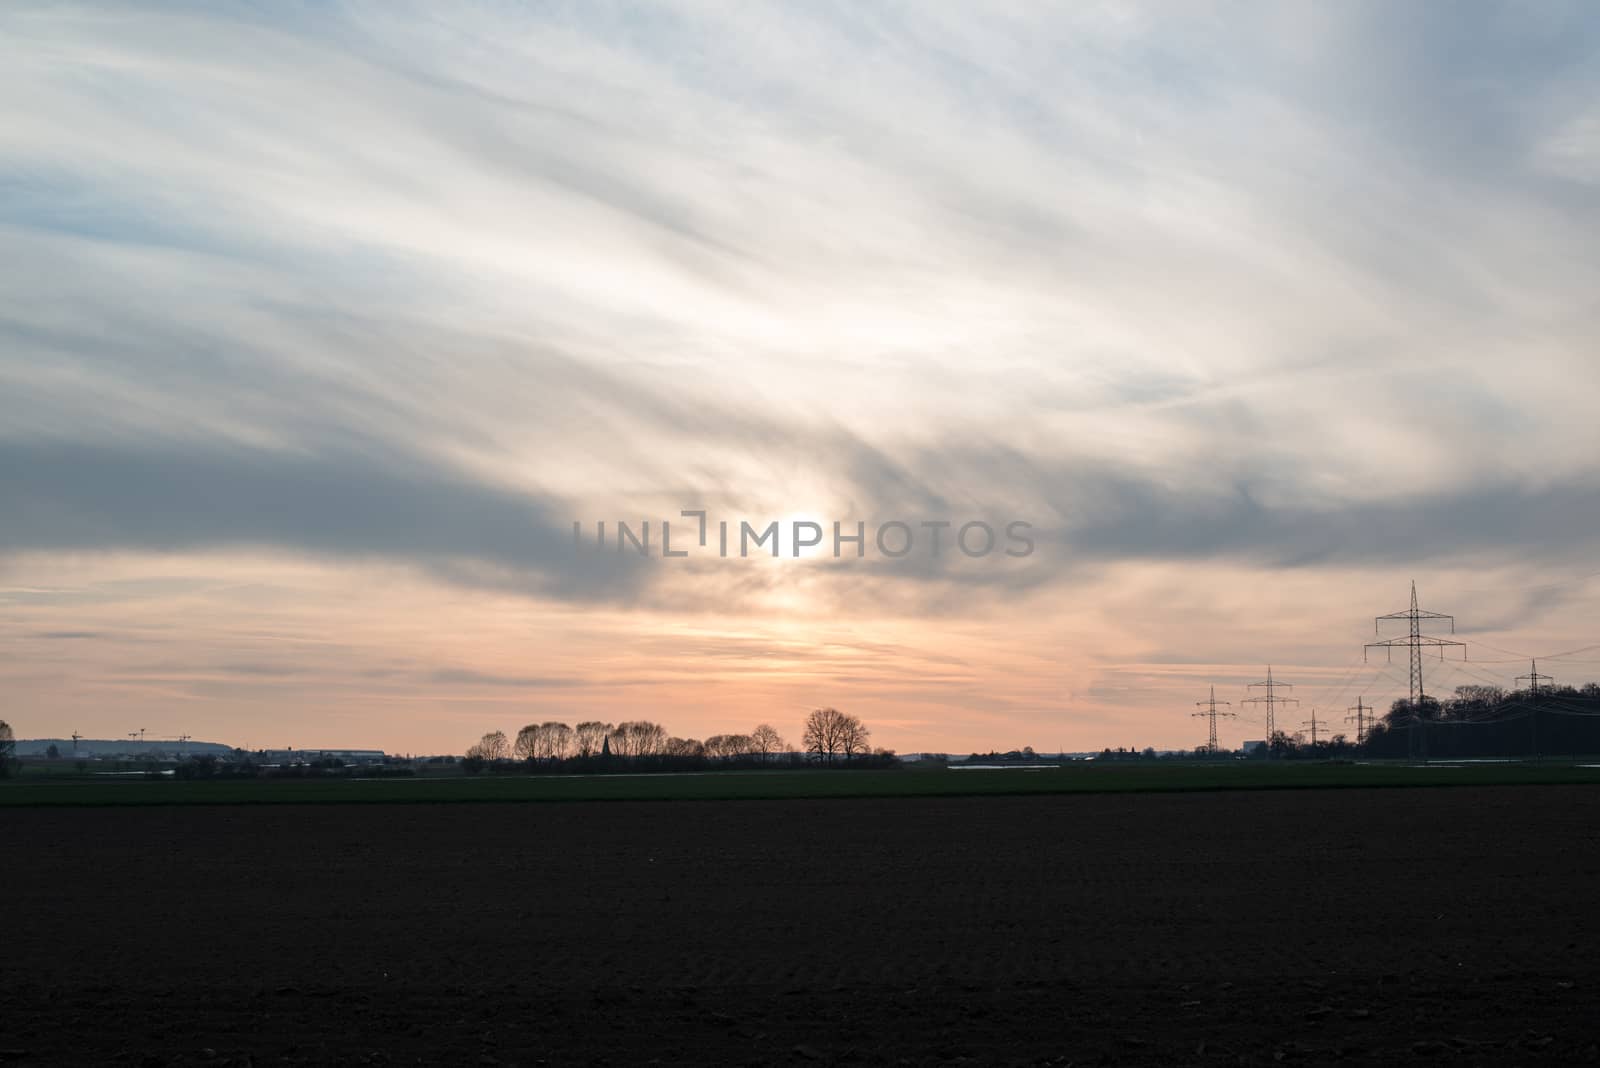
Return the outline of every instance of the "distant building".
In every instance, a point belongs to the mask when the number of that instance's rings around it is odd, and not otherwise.
[[[1242,742],[1240,751],[1247,756],[1252,755],[1259,751],[1265,751],[1267,744],[1265,740],[1249,740]]]

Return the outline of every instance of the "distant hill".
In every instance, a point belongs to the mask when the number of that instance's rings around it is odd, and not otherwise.
[[[142,742],[136,739],[97,739],[81,738],[75,745],[70,738],[44,738],[40,739],[17,739],[15,756],[45,757],[50,746],[55,744],[61,757],[136,757],[162,754],[211,755],[222,756],[233,752],[232,747],[224,744],[191,740],[181,743],[175,740],[149,739]]]

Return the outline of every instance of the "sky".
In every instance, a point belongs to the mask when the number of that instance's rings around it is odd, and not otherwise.
[[[190,736],[254,748],[344,746],[445,754],[526,722],[649,719],[696,739],[770,722],[794,742],[809,708],[841,707],[898,752],[1192,746],[1206,741],[1193,707],[1213,686],[1241,717],[1222,723],[1223,745],[1264,736],[1261,713],[1237,703],[1270,666],[1301,700],[1288,725],[1405,695],[1406,665],[1362,656],[1377,615],[1406,607],[1413,579],[1425,608],[1455,614],[1467,662],[1431,662],[1429,688],[1514,679],[1533,654],[1562,683],[1600,678],[1600,418],[1600,14],[1591,4],[1422,2],[1406,4],[502,3],[476,5],[7,3],[0,11],[0,715],[23,737]],[[868,529],[864,557],[789,548],[794,521]],[[987,523],[1000,533],[993,553],[930,552],[922,522]],[[716,553],[716,523],[781,524],[781,556]],[[873,532],[898,520],[923,539],[900,559],[878,551]],[[651,525],[650,555],[615,550],[616,522]],[[1032,552],[1006,556],[1009,522],[1026,522]],[[663,557],[661,522],[690,554]]]

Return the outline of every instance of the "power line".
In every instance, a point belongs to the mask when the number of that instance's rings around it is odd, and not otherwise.
[[[1337,687],[1330,696],[1327,686],[1320,688],[1317,695],[1323,706],[1336,706],[1338,701],[1342,699],[1361,674],[1371,670],[1369,665],[1363,665],[1360,654],[1355,654],[1345,666],[1344,673],[1337,683]]]
[[[1505,649],[1477,639],[1469,639],[1470,643],[1484,647],[1498,653],[1517,658],[1518,661],[1528,659],[1530,654],[1521,652]],[[1498,661],[1501,662],[1515,662],[1513,661]]]
[[[1590,645],[1561,653],[1547,654],[1542,658],[1546,659],[1559,659],[1585,652],[1600,649],[1600,645]]]
[[[1447,666],[1448,670],[1489,685],[1503,688],[1505,684],[1505,676],[1483,670],[1471,662],[1450,662]]]
[[[1486,664],[1520,663],[1526,660],[1534,658],[1533,654],[1508,650],[1477,639],[1468,639],[1468,645],[1476,645],[1513,658],[1504,660],[1478,660],[1477,663]],[[1539,654],[1537,658],[1549,660],[1562,659],[1582,653],[1600,649],[1600,645],[1591,645],[1557,653]]]

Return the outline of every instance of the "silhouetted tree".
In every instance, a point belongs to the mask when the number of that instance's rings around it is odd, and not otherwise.
[[[734,759],[749,755],[754,751],[754,743],[749,735],[732,734],[734,735],[715,735],[705,740],[704,747],[705,755],[710,758],[719,759]]]
[[[831,762],[841,750],[841,737],[844,714],[833,708],[814,709],[808,716],[803,727],[803,744],[806,751],[821,761]]]
[[[664,754],[669,757],[680,758],[699,758],[705,755],[705,748],[699,740],[672,737],[665,742]]]
[[[494,731],[485,735],[465,753],[467,758],[491,762],[504,759],[509,755],[509,745],[505,734],[500,731]]]
[[[520,729],[513,744],[512,751],[515,758],[524,761],[531,761],[537,758],[539,726],[534,724],[529,724]]]
[[[565,723],[551,721],[540,725],[536,734],[538,758],[549,761],[561,760],[567,756],[573,737],[573,729]]]
[[[46,753],[46,757],[51,760],[56,760],[60,758],[60,752],[58,746],[52,742],[47,748]]]
[[[573,741],[576,755],[585,758],[599,756],[605,745],[607,736],[612,732],[612,725],[595,721],[587,721],[578,723],[574,731]]]
[[[757,726],[751,734],[752,751],[766,759],[771,759],[772,756],[785,750],[788,746],[773,726],[764,723]]]
[[[1414,710],[1410,698],[1399,698],[1392,703],[1390,711],[1384,716],[1384,720],[1394,727],[1405,727],[1415,718],[1430,721],[1439,718],[1441,710],[1441,703],[1435,697],[1424,695]]]
[[[9,775],[11,766],[11,758],[15,748],[15,737],[12,729],[7,722],[0,720],[0,777]]]
[[[661,754],[668,737],[663,727],[649,721],[626,721],[618,724],[608,737],[610,754],[624,757],[646,757]]]
[[[1493,709],[1505,700],[1505,692],[1500,686],[1472,684],[1458,686],[1455,691],[1455,696],[1447,711],[1452,715],[1471,714]]]
[[[805,722],[803,742],[807,752],[816,756],[819,760],[830,763],[841,754],[848,758],[868,752],[870,733],[858,718],[831,708],[814,709]]]
[[[494,731],[484,736],[483,741],[486,758],[493,761],[506,759],[509,755],[509,745],[506,735],[500,731]]]
[[[1268,752],[1275,757],[1286,757],[1295,754],[1300,748],[1299,743],[1285,731],[1275,730],[1268,740]]]
[[[858,718],[847,714],[841,742],[842,751],[848,760],[869,752],[870,733]]]

